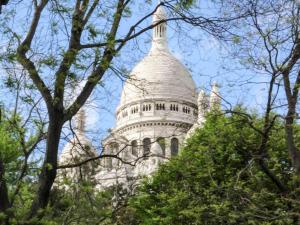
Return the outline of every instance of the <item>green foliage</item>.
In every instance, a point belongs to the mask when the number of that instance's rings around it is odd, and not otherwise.
[[[6,80],[4,82],[5,86],[10,89],[17,87],[16,86],[15,80],[10,76],[8,76]]]
[[[20,155],[18,150],[19,144],[15,137],[18,134],[16,134],[11,130],[11,126],[6,122],[1,122],[0,125],[0,137],[1,135],[0,142],[0,149],[2,157],[2,159],[4,162],[5,163],[11,163],[17,159],[19,155]]]
[[[173,159],[168,164],[162,165],[151,181],[145,181],[135,197],[131,199],[128,209],[136,220],[136,224],[221,224],[299,224],[299,217],[299,181],[294,174],[285,148],[284,131],[280,120],[276,123],[271,133],[266,160],[267,165],[271,172],[279,178],[289,189],[289,193],[281,193],[277,187],[261,169],[257,162],[258,154],[257,150],[260,144],[260,135],[245,123],[244,119],[237,115],[227,117],[218,115],[209,115],[203,128],[198,130],[188,141],[186,145],[182,150],[180,156]],[[255,118],[255,126],[262,126],[261,119]]]
[[[8,181],[12,181],[17,175],[18,168],[20,167],[20,157],[21,157],[19,137],[19,132],[13,124],[4,118],[2,114],[2,116],[0,124],[0,156],[3,163],[7,172],[6,180]],[[15,123],[19,123],[18,118],[15,118]],[[3,112],[1,113],[4,114]],[[22,131],[21,129],[20,132]]]
[[[7,215],[10,219],[9,224],[19,224],[18,222],[24,219],[27,214],[34,196],[33,195],[35,187],[35,183],[34,182],[37,176],[37,170],[36,170],[38,162],[32,161],[27,163],[26,170],[23,171],[25,162],[25,158],[22,150],[24,146],[31,145],[35,141],[35,137],[28,137],[28,142],[24,143],[24,138],[26,131],[21,125],[21,118],[17,115],[11,115],[3,110],[2,111],[2,116],[0,124],[0,159],[4,167],[4,177],[8,192],[8,198],[10,203],[14,203],[12,207],[8,209],[5,213],[0,214],[0,224],[4,223]],[[21,174],[23,178],[20,180]]]
[[[95,183],[92,181],[82,180],[77,183],[72,183],[71,179],[66,179],[62,182],[56,183],[51,196],[49,207],[45,212],[45,216],[41,222],[41,224],[47,224],[50,222],[55,225],[66,224],[75,225],[98,224],[104,225],[121,224],[116,222],[122,217],[131,216],[127,212],[125,216],[124,206],[127,200],[126,201],[127,192],[121,187],[115,187],[108,189],[105,191],[98,191],[95,187]],[[130,218],[126,218],[126,221],[130,221]],[[124,223],[128,225],[133,223]]]
[[[51,68],[55,68],[58,64],[57,59],[52,55],[48,55],[50,56],[44,57],[41,61],[40,59],[40,63],[39,61],[40,65],[45,65],[50,67]]]
[[[86,183],[77,184],[73,186],[69,186],[69,189],[61,189],[55,188],[53,191],[52,196],[50,201],[50,205],[47,210],[45,218],[43,219],[43,223],[45,224],[50,221],[54,224],[61,224],[64,222],[67,224],[85,225],[86,224],[99,224],[99,220],[103,222],[100,224],[110,224],[112,209],[111,201],[112,197],[112,192],[108,191],[104,192],[96,192],[92,187],[92,183],[84,182]]]
[[[187,9],[191,7],[195,2],[195,0],[181,0],[180,2],[179,0],[179,5],[184,8]]]
[[[94,26],[91,24],[90,23],[87,27],[88,33],[89,31],[90,39],[92,39],[96,38],[99,32],[96,30],[95,26]]]

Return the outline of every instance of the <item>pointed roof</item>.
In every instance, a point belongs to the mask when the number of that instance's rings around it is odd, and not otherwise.
[[[78,131],[78,133],[83,133],[85,132],[86,122],[86,114],[84,109],[83,108],[79,110],[75,117],[76,127],[76,131]]]
[[[210,96],[210,106],[211,110],[213,108],[219,108],[221,103],[221,99],[219,91],[219,85],[215,82],[213,82],[212,87],[211,93]]]

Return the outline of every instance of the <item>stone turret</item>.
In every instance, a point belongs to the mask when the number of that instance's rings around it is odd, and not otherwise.
[[[198,97],[197,104],[198,102],[198,116],[197,121],[188,132],[186,138],[186,139],[190,137],[194,133],[196,129],[202,127],[202,126],[205,121],[205,114],[210,111],[213,110],[217,110],[221,109],[221,99],[219,91],[219,87],[217,83],[215,81],[212,86],[211,92],[209,96],[205,94],[206,93],[202,90],[199,92]]]
[[[220,109],[221,105],[221,99],[219,91],[219,87],[217,83],[215,81],[212,86],[212,88],[210,96],[210,100],[209,104],[210,106],[210,110],[211,110],[218,109],[216,110]]]
[[[92,144],[85,134],[85,129],[86,119],[85,110],[81,109],[75,117],[75,122],[74,135],[73,133],[74,138],[69,141],[65,146],[62,151],[59,161],[59,165],[73,165],[82,162],[87,159],[94,158],[97,154],[96,150],[93,148]],[[96,161],[92,161],[92,162],[84,164],[80,166],[72,168],[72,167],[59,170],[58,178],[58,182],[63,180],[63,178],[68,178],[74,183],[75,183],[82,179],[87,180],[91,180],[95,174],[97,169],[97,165]]]
[[[83,134],[85,133],[86,125],[86,113],[84,109],[83,108],[79,110],[75,117],[75,124],[76,122],[75,127],[76,125],[75,129],[78,133]]]
[[[209,109],[209,102],[207,96],[203,90],[201,90],[198,95],[198,102],[197,100],[198,106],[198,118],[197,123],[201,124],[203,122],[205,114],[206,114]]]
[[[167,24],[165,21],[167,18],[167,16],[163,7],[160,4],[157,9],[153,15],[153,17],[152,24],[156,26],[153,29],[153,35],[151,51],[159,50],[159,51],[163,50],[164,51],[170,51],[168,50],[167,33]]]

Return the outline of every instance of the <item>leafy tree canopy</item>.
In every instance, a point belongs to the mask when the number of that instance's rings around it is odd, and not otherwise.
[[[0,224],[16,224],[16,221],[23,217],[28,209],[33,198],[32,191],[35,187],[36,171],[38,160],[27,161],[27,157],[24,151],[34,145],[35,137],[28,137],[25,141],[25,135],[26,131],[21,124],[21,118],[17,115],[1,109],[0,117],[0,207],[2,211],[0,214]],[[8,217],[14,218],[10,222],[6,221]]]
[[[294,173],[287,155],[282,121],[277,120],[273,128],[268,146],[268,155],[260,156],[257,151],[261,138],[260,134],[249,126],[239,114],[229,116],[210,114],[203,128],[197,130],[194,135],[190,138],[178,157],[173,159],[169,163],[162,165],[152,179],[145,182],[138,192],[136,197],[132,198],[127,209],[135,218],[136,224],[242,224],[299,224],[299,218],[299,180]],[[288,191],[283,194],[261,168],[258,162],[259,157],[264,159],[269,170],[288,187]],[[262,119],[253,114],[255,126],[262,126]]]

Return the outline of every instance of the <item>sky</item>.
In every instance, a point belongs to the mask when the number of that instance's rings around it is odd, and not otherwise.
[[[264,100],[264,86],[259,84],[252,86],[242,86],[243,78],[247,76],[242,69],[236,70],[239,66],[238,60],[232,60],[227,57],[229,53],[229,46],[225,43],[206,33],[197,27],[192,27],[182,23],[169,22],[167,26],[167,31],[170,51],[183,63],[190,72],[199,91],[201,88],[209,94],[212,82],[216,82],[220,85],[221,96],[234,105],[243,102],[245,105],[258,107]],[[87,118],[87,136],[89,136],[95,146],[99,146],[103,138],[107,135],[107,131],[115,126],[115,110],[118,104],[124,82],[117,77],[106,74],[103,80],[103,86],[97,88],[89,100],[85,107]],[[129,72],[146,55],[150,48],[151,42],[152,31],[149,31],[129,42],[125,49],[122,50],[121,55],[114,64],[118,66],[124,66]],[[149,12],[155,8],[156,0],[151,4],[137,4],[133,6],[133,14],[131,18],[121,22],[120,33],[126,33],[131,24],[135,23],[138,19],[144,16],[145,11]],[[204,14],[209,14],[214,11],[210,5],[206,4],[201,6],[201,9]],[[0,99],[7,101],[6,93],[2,91],[2,95]],[[151,24],[151,17],[142,25],[145,26]],[[226,70],[229,66],[232,70],[230,71]],[[63,131],[68,134],[68,128]],[[82,84],[77,87],[79,89],[84,85]],[[61,148],[65,144],[61,143]],[[224,101],[224,107],[227,107]]]

